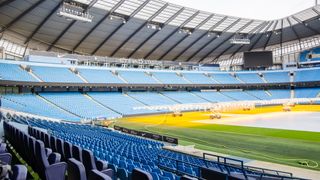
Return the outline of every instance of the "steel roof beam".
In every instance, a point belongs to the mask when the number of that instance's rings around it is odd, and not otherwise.
[[[167,3],[163,6],[156,12],[150,17],[149,17],[145,23],[144,23],[130,35],[129,36],[129,37],[124,40],[111,54],[111,56],[115,55],[127,42],[131,40],[131,38],[132,38],[141,30],[151,21],[161,13],[169,4]]]
[[[161,41],[148,53],[142,58],[144,59],[148,58],[150,55],[164,43],[177,32],[184,26],[197,16],[200,12],[201,11],[197,11],[197,12],[192,15],[192,16],[187,19],[178,27],[172,32]]]
[[[125,24],[126,23],[121,23],[118,27],[107,36],[96,48],[91,54],[92,55],[94,55],[108,40],[122,28]],[[126,19],[124,20],[128,21],[132,19],[136,14],[148,4],[150,0],[146,0],[145,2],[138,7],[135,11],[131,13],[129,17]],[[112,54],[111,56],[113,56]]]
[[[98,0],[93,0],[88,4],[88,8],[85,10],[87,10],[94,6],[94,4],[96,4]]]
[[[104,17],[99,20],[93,27],[93,28],[90,29],[81,39],[72,49],[73,53],[82,43],[96,28],[104,21],[118,8],[122,5],[125,0],[122,0],[120,1],[113,7],[112,8],[110,11],[106,13]]]
[[[283,60],[282,54],[283,52],[282,48],[283,40],[283,21],[284,21],[282,18],[281,23],[281,28],[280,41],[280,47],[281,61]]]
[[[151,35],[147,37],[144,41],[137,46],[137,48],[133,49],[135,50],[131,52],[127,58],[131,58],[131,56],[133,56],[143,45],[155,35],[159,32],[158,31],[154,31]],[[174,19],[186,8],[183,7],[172,16],[163,23],[163,27],[161,28],[163,28]]]
[[[277,20],[276,20],[273,28],[272,31],[270,31],[269,35],[263,49],[266,50],[267,45],[268,45],[272,35],[273,35],[273,31],[274,31],[279,21]]]
[[[263,33],[260,34],[256,41],[252,44],[248,50],[249,51],[251,51],[254,47],[261,39],[263,35],[264,35],[274,22],[275,21],[271,21],[269,22],[268,23],[268,24],[266,28]]]
[[[232,37],[234,34],[233,34],[226,39],[225,40],[218,44],[218,46],[217,46],[210,51],[197,62],[200,62],[204,60],[204,59],[218,48]],[[227,31],[235,25],[242,19],[240,18],[238,19],[229,25],[229,26],[224,29],[222,33],[226,32]],[[237,30],[240,31],[243,29],[241,28],[239,29]]]
[[[51,50],[54,45],[55,47],[55,45],[61,38],[73,25],[76,21],[77,20],[72,20],[72,22],[68,24],[68,25],[56,38],[49,46],[47,49],[47,51]]]
[[[215,60],[219,58],[226,52],[234,46],[236,44],[231,44],[230,46],[223,51],[217,56],[213,59]],[[251,21],[247,23],[238,30],[234,33],[236,34],[238,33],[247,27],[254,22],[252,19]]]
[[[0,8],[14,1],[15,0],[5,0],[0,3]]]
[[[25,41],[24,44],[28,43],[33,37],[41,28],[53,14],[53,13],[57,11],[63,1],[62,1],[60,2],[59,2],[57,6],[55,6],[47,16],[43,19],[39,25],[37,25],[36,29],[32,31],[31,35],[28,36]]]
[[[320,12],[316,9],[313,7],[312,10],[319,16],[320,16]]]
[[[250,33],[247,34],[251,34],[250,35],[249,39],[253,38],[258,34],[252,34],[255,32],[259,32],[266,26],[263,26],[269,23],[267,22],[262,22],[260,25],[248,32]],[[240,45],[242,46],[239,46],[239,48],[231,54],[230,58],[232,58],[235,54],[239,52],[240,50],[244,45]]]
[[[50,45],[47,50],[48,51],[57,43],[70,28],[77,22],[77,20],[73,20],[59,35]],[[90,6],[86,7],[86,9],[84,9],[84,13],[85,12],[90,8],[92,7],[95,2],[93,1],[91,2],[93,2],[92,6],[88,5]]]
[[[303,25],[304,25],[304,27],[308,29],[314,33],[316,34],[320,34],[320,31],[309,26],[304,23],[306,22],[304,22],[298,18],[293,15],[292,17],[291,15],[292,18]]]
[[[4,32],[5,30],[9,28],[13,25],[23,17],[34,9],[39,5],[44,2],[46,1],[44,0],[38,0],[37,2],[24,11],[20,14],[7,24],[0,30],[0,33]]]
[[[189,37],[190,34],[186,34],[184,37],[177,42],[162,55],[158,60],[161,60],[162,59],[174,49],[182,42],[188,37]],[[212,14],[209,16],[197,25],[192,31],[193,32],[197,30],[206,23],[213,17],[213,14]]]
[[[175,60],[177,59],[189,49],[195,44],[199,41],[204,37],[207,35],[222,23],[229,17],[226,16],[223,18],[211,27],[207,32],[203,34],[198,38],[187,46],[184,50],[179,53],[174,59]],[[201,47],[194,53],[188,58],[190,59],[198,53],[205,47],[217,38],[217,36],[213,36],[215,37],[213,38]],[[187,61],[189,61],[188,59]]]
[[[111,54],[114,54],[118,52],[116,51],[118,51],[132,38],[141,30],[148,24],[148,22],[152,21],[155,17],[161,13],[169,4],[167,2],[165,5],[154,14],[143,24],[132,34],[124,41],[123,42],[115,51],[115,52]],[[128,57],[131,55],[127,56]]]
[[[301,38],[298,34],[294,27],[293,27],[291,22],[289,18],[287,18],[287,20],[292,30],[296,37],[299,41],[300,43],[301,39]]]

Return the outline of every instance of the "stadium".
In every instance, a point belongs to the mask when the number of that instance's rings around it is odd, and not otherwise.
[[[26,179],[71,180],[101,179],[130,180],[277,180],[320,179],[320,6],[317,1],[311,0],[311,6],[299,6],[300,10],[282,17],[261,19],[255,16],[250,18],[207,11],[163,0],[0,0],[0,132],[1,136],[0,153],[0,178],[22,180]],[[250,4],[245,4],[247,11],[254,9]]]

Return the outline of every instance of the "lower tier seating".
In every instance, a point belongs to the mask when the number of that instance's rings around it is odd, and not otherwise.
[[[285,99],[294,98],[314,98],[318,96],[320,88],[297,88],[292,92],[288,89],[245,90],[198,91],[171,91],[149,92],[144,91],[138,92],[89,92],[85,93],[73,92],[57,92],[51,93],[45,92],[38,94],[8,94],[0,95],[3,108],[37,115],[52,118],[77,122],[84,120],[107,119],[119,118],[123,116],[149,114],[162,112],[166,112],[169,110],[151,110],[148,106],[164,106],[181,104],[204,103],[213,103],[237,101],[260,100]]]
[[[171,151],[163,149],[164,144],[158,142],[129,135],[96,126],[79,124],[61,123],[31,118],[27,118],[21,121],[19,115],[10,120],[21,122],[25,122],[29,124],[28,133],[23,132],[6,122],[4,126],[6,135],[18,150],[20,153],[23,146],[27,147],[24,157],[35,163],[37,168],[42,168],[50,174],[52,166],[58,163],[60,166],[58,175],[64,172],[67,165],[63,162],[59,162],[60,159],[67,162],[72,165],[68,167],[68,175],[75,171],[75,168],[79,170],[78,174],[72,176],[77,177],[81,176],[94,177],[103,174],[114,179],[130,179],[134,180],[141,176],[155,179],[178,180],[182,174],[195,177],[201,177],[202,168],[206,168],[212,171],[241,179],[260,179],[264,176],[259,172],[237,166],[205,159],[194,156]],[[26,157],[26,155],[32,153],[32,147],[28,142],[35,143],[36,150],[33,157]],[[69,143],[69,148],[63,147]],[[54,148],[58,153],[52,152]],[[12,138],[17,136],[18,139]],[[42,165],[43,161],[46,165]]]

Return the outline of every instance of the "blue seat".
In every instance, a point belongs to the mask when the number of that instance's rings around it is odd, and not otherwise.
[[[129,178],[128,175],[127,171],[123,168],[119,168],[118,167],[117,171],[116,175],[117,173],[117,178],[121,180],[127,180]]]
[[[153,172],[149,174],[153,175],[152,176],[153,180],[160,180],[160,179],[157,173]]]
[[[168,177],[170,179],[174,180],[175,178],[174,174],[171,173],[166,171],[163,171],[163,175],[164,177]]]

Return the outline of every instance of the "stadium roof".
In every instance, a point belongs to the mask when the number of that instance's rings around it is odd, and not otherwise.
[[[89,5],[89,13],[94,16],[93,21],[89,23],[66,19],[57,15],[62,1],[58,0],[2,0],[0,4],[0,18],[1,32],[8,30],[19,34],[25,37],[25,43],[32,41],[37,41],[47,45],[46,50],[54,50],[58,48],[76,53],[116,57],[187,61],[199,62],[210,56],[214,60],[225,54],[233,54],[259,48],[264,48],[268,46],[320,34],[320,5],[313,7],[284,18],[268,21],[249,19],[205,12],[188,8],[158,0],[79,0]],[[232,45],[228,40],[236,35],[245,34],[252,42],[248,45]]]

